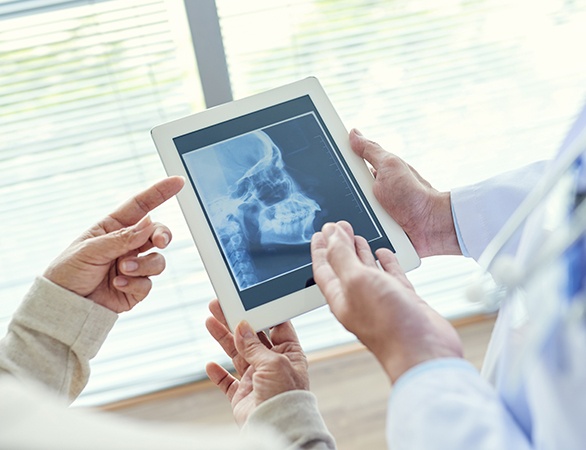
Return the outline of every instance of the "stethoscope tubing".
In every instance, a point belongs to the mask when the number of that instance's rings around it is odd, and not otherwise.
[[[478,259],[478,263],[484,271],[489,272],[498,256],[502,251],[505,246],[524,225],[526,220],[538,207],[540,203],[552,190],[586,150],[586,127],[584,127],[560,155],[551,165],[549,170],[545,177],[541,179],[522,202],[495,236]],[[569,245],[576,240],[575,238]]]

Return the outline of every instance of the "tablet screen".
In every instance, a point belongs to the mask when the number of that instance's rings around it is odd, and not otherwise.
[[[311,236],[327,222],[346,220],[352,224],[355,233],[366,238],[373,250],[382,247],[394,249],[364,197],[310,98],[307,95],[174,138],[174,142],[223,257],[245,310],[249,310],[313,284],[310,249]]]

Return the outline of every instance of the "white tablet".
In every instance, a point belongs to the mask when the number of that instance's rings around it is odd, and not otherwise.
[[[324,304],[325,300],[313,280],[310,251],[310,237],[327,222],[345,220],[351,223],[356,233],[366,238],[374,250],[385,246],[395,252],[402,267],[407,270],[417,267],[420,261],[407,236],[379,205],[372,193],[373,178],[364,161],[351,151],[347,132],[317,79],[307,79],[220,106],[153,128],[152,136],[168,175],[183,175],[188,181],[178,196],[178,200],[231,330],[244,318],[257,330],[273,326]]]

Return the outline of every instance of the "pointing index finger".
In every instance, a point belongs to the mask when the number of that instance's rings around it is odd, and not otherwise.
[[[113,219],[117,221],[123,226],[129,226],[136,223],[151,211],[171,198],[179,192],[183,186],[185,181],[181,176],[173,176],[164,179],[156,183],[147,189],[134,196],[123,204],[109,216]]]

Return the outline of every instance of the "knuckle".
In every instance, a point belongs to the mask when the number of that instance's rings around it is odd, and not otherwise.
[[[166,266],[166,260],[161,254],[160,259],[160,270],[161,272],[165,270]]]
[[[369,139],[367,141],[367,146],[374,150],[382,150],[382,148],[379,144],[379,143],[373,140]]]
[[[156,275],[160,274],[161,273],[165,270],[166,266],[166,261],[164,257],[160,254],[156,253],[151,257],[152,259],[152,273]]]
[[[264,345],[258,341],[257,341],[250,340],[245,343],[245,352],[244,350],[245,355],[248,355],[252,356],[257,355],[262,355],[263,349],[265,349]]]
[[[133,239],[135,235],[130,229],[126,228],[125,229],[117,230],[111,233],[113,238],[115,238],[116,242],[121,246],[126,247],[131,247]]]
[[[138,196],[133,199],[137,207],[144,212],[147,213],[151,211],[151,205],[145,201],[139,196]]]
[[[382,160],[381,164],[381,168],[390,171],[396,171],[403,168],[403,161],[397,156],[390,153],[387,153]]]
[[[140,279],[137,284],[136,289],[136,294],[142,296],[143,299],[147,296],[150,291],[152,287],[152,281],[147,277]]]

